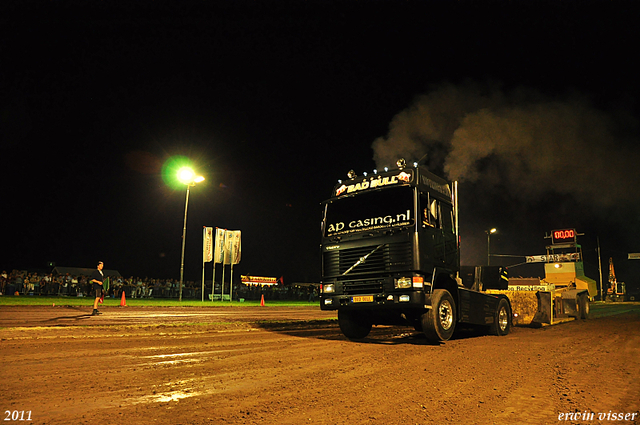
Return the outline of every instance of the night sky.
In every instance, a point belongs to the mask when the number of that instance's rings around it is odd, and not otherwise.
[[[2,1],[0,4],[0,144],[2,199],[0,268],[45,268],[48,261],[60,266],[94,267],[98,260],[128,276],[179,278],[185,189],[167,186],[161,175],[162,164],[175,154],[189,157],[206,180],[190,191],[184,278],[197,281],[201,274],[203,225],[242,231],[242,260],[233,273],[283,277],[286,282],[319,282],[320,204],[351,168],[360,174],[404,157],[410,162],[426,154],[431,171],[460,181],[462,260],[466,265],[486,262],[486,228],[499,228],[492,238],[492,252],[507,255],[544,255],[549,231],[571,226],[580,232],[588,275],[598,281],[596,247],[599,237],[604,267],[613,256],[619,280],[640,285],[640,265],[627,260],[628,252],[640,252],[640,158],[638,118],[640,87],[636,63],[640,36],[631,2],[611,1],[249,1]],[[512,275],[539,275],[542,266],[512,268]],[[492,263],[512,266],[523,258],[499,257]]]

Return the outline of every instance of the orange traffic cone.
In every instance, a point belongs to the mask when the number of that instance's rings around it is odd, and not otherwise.
[[[263,296],[262,294],[261,299],[260,305],[264,307],[265,305],[264,298],[264,294]]]
[[[126,306],[126,303],[125,292],[123,289],[122,294],[120,305],[122,307]]]

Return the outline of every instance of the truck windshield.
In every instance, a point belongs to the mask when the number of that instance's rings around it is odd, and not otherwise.
[[[412,187],[398,187],[390,189],[361,193],[351,197],[343,197],[327,204],[324,236],[329,237],[373,230],[410,226],[414,224],[413,191]]]

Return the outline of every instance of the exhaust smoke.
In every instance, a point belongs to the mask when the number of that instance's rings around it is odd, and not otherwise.
[[[623,134],[632,128],[632,122],[627,118],[597,109],[585,96],[573,95],[560,99],[547,97],[536,91],[522,88],[507,93],[496,85],[483,85],[468,83],[461,85],[444,84],[417,98],[411,106],[397,114],[390,123],[388,134],[373,141],[374,160],[379,168],[392,164],[401,157],[412,163],[427,154],[426,164],[431,170],[463,183],[479,183],[479,187],[498,187],[510,197],[526,202],[534,201],[551,192],[570,195],[579,202],[608,207],[618,202],[637,202],[636,196],[629,196],[629,187],[640,187],[640,155],[635,142]]]

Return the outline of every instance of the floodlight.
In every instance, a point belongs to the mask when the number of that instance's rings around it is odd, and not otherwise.
[[[194,182],[195,173],[194,172],[190,167],[183,167],[178,170],[177,177],[180,182],[184,184],[190,184]]]

